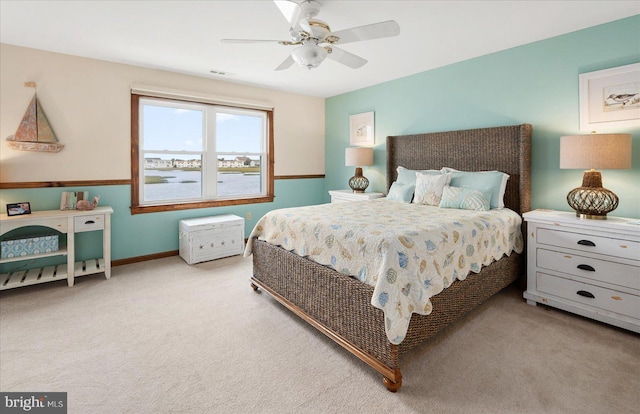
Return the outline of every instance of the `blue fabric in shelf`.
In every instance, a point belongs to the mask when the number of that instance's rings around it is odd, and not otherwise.
[[[6,240],[0,242],[1,258],[5,259],[17,257],[23,257],[40,254],[54,252],[59,250],[59,244],[58,235],[44,235],[40,236],[33,236],[25,238]]]

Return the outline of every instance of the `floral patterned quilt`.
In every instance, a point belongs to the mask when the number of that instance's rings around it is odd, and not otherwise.
[[[255,237],[293,252],[355,278],[374,287],[371,305],[384,311],[387,337],[391,343],[398,344],[404,340],[412,313],[429,314],[433,310],[430,298],[449,286],[457,279],[464,280],[470,272],[478,273],[482,267],[512,252],[522,253],[521,216],[506,208],[487,211],[472,211],[404,203],[383,199],[272,210],[259,220],[251,234],[244,255],[249,256],[252,250],[252,239]]]

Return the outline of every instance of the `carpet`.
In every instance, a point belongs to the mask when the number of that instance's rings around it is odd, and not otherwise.
[[[62,281],[0,292],[0,391],[67,392],[69,413],[546,413],[637,413],[640,406],[640,335],[548,307],[526,305],[518,288],[507,288],[430,341],[406,354],[400,361],[404,384],[396,395],[387,391],[379,374],[274,301],[266,292],[256,293],[250,288],[251,260],[238,256],[189,266],[177,256],[113,268],[110,281],[100,274],[78,278],[71,289]]]

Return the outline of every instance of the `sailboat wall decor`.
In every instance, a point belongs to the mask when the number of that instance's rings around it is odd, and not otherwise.
[[[10,148],[25,151],[48,152],[60,152],[65,145],[59,143],[55,134],[49,123],[45,113],[35,95],[35,93],[30,103],[15,134],[7,137],[7,141]],[[33,86],[28,83],[24,86]]]

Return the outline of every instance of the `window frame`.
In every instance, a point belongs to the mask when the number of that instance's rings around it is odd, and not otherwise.
[[[273,127],[273,109],[258,109],[248,106],[221,104],[217,105],[210,102],[206,102],[196,99],[191,100],[185,99],[167,98],[131,92],[131,213],[135,214],[205,208],[271,202],[275,199],[274,190],[274,150]],[[192,202],[162,203],[150,205],[140,205],[140,198],[141,193],[140,184],[140,169],[145,167],[140,165],[140,124],[140,99],[147,99],[160,100],[201,104],[209,106],[227,107],[231,109],[258,111],[266,113],[266,137],[265,160],[260,161],[268,163],[264,169],[266,177],[262,178],[265,186],[265,193],[254,197],[245,195],[238,197],[227,197],[218,199],[200,200]]]

